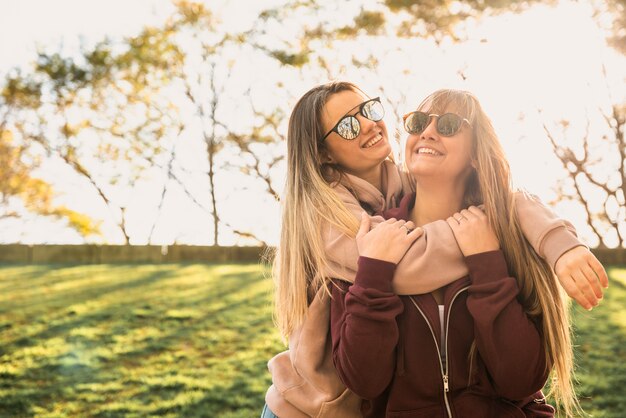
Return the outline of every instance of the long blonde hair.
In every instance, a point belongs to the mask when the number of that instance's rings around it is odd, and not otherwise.
[[[287,140],[287,176],[285,190],[282,200],[282,216],[280,240],[273,264],[273,275],[275,283],[275,303],[274,320],[284,338],[288,338],[295,329],[303,322],[310,302],[321,287],[328,289],[325,275],[329,266],[322,238],[324,227],[333,226],[349,236],[355,237],[359,222],[344,205],[332,188],[333,183],[340,180],[342,173],[339,167],[325,163],[327,152],[324,142],[320,140],[325,133],[322,121],[322,113],[325,105],[331,95],[344,91],[361,92],[356,85],[346,82],[334,82],[314,87],[302,96],[295,106],[289,120]]]
[[[483,204],[490,223],[494,228],[512,276],[516,278],[520,292],[518,298],[528,316],[537,324],[545,346],[547,364],[552,376],[549,395],[553,397],[558,406],[562,406],[567,416],[581,411],[573,386],[573,358],[568,301],[548,263],[536,253],[523,235],[515,208],[510,168],[502,147],[490,120],[475,97],[469,92],[454,90],[438,90],[427,97],[418,108],[433,113],[443,114],[448,109],[453,109],[471,122],[473,131],[472,154],[476,168],[467,181],[464,206]]]

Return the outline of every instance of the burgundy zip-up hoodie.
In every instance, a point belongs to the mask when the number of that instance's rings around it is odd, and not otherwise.
[[[509,276],[503,254],[499,250],[472,255],[465,258],[470,273],[444,288],[444,328],[448,337],[442,340],[438,306],[432,295],[400,296],[394,294],[391,283],[395,269],[395,264],[360,256],[354,284],[337,280],[332,288],[331,325],[333,358],[338,374],[347,387],[363,398],[362,411],[365,417],[413,418],[462,417],[554,417],[554,409],[546,404],[541,392],[548,375],[543,342],[535,324],[527,317],[516,298],[518,291],[515,279]],[[407,196],[398,209],[386,213],[386,217],[407,218],[414,196]],[[470,349],[474,342],[476,355],[469,358]]]

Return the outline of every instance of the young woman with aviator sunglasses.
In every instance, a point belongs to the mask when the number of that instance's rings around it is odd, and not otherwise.
[[[283,336],[288,339],[290,349],[274,357],[268,364],[274,382],[267,392],[265,416],[294,417],[360,417],[361,399],[348,389],[337,375],[330,353],[329,327],[330,323],[329,278],[337,278],[353,282],[357,271],[358,250],[355,238],[361,215],[367,213],[373,226],[385,221],[379,214],[397,206],[404,195],[414,190],[415,184],[393,163],[382,106],[378,99],[369,99],[352,83],[336,82],[315,87],[306,93],[295,106],[289,121],[287,152],[288,173],[284,196],[281,235],[274,265],[276,321]],[[538,253],[554,267],[565,290],[587,309],[595,306],[602,295],[601,285],[607,285],[606,273],[592,254],[577,240],[569,223],[559,219],[539,202],[521,192],[514,195],[514,207],[526,238]],[[392,284],[393,291],[400,295],[427,294],[467,275],[468,269],[450,226],[445,220],[435,220],[416,228],[413,222],[397,221],[392,227],[406,232],[405,238],[413,242],[395,268]],[[448,116],[436,118],[444,133],[452,120]],[[405,124],[420,120],[422,115],[406,117]]]

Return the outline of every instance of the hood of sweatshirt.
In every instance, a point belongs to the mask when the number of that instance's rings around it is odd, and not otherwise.
[[[390,208],[396,207],[402,198],[403,194],[403,189],[408,181],[395,164],[390,160],[386,160],[382,163],[381,182],[382,190],[378,190],[375,186],[360,177],[350,174],[344,174],[341,178],[340,182],[335,187],[336,192],[341,196],[346,193],[350,193],[360,202],[373,212],[372,214],[378,214]]]

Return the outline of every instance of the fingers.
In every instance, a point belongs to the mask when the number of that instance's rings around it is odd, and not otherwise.
[[[590,259],[588,262],[591,268],[597,276],[601,284],[605,288],[609,288],[609,283],[607,274],[603,266],[595,256],[592,253]]]
[[[446,221],[453,230],[454,231],[456,231],[458,229],[459,225],[459,221],[455,218],[453,216],[446,218]]]
[[[468,211],[476,216],[480,218],[484,218],[487,216],[485,212],[481,209],[478,207],[474,206],[470,206],[467,210]],[[484,207],[482,204],[481,206],[484,208]]]
[[[399,228],[403,230],[407,235],[415,230],[415,224],[411,221],[407,221],[406,223],[399,225]]]
[[[397,228],[402,228],[404,232],[408,234],[409,231],[413,230],[414,226],[413,222],[400,219],[399,220],[395,218],[391,218],[387,220],[386,219],[385,223],[392,227]]]
[[[486,219],[486,214],[482,210],[475,206],[471,206],[466,209],[464,209],[459,212],[454,213],[449,219],[454,219],[457,223],[461,223],[466,220],[482,220]]]
[[[560,282],[570,297],[576,300],[576,302],[586,309],[590,309],[598,304],[603,292],[601,286],[608,286],[608,278],[602,265],[597,259],[586,247],[578,246],[564,253],[557,261],[555,265],[555,271]]]
[[[463,215],[461,213],[457,212],[450,216],[447,220],[458,223],[457,224],[457,225],[461,223],[465,219]]]
[[[588,264],[581,266],[581,272],[587,282],[590,286],[593,292],[598,299],[601,299],[603,296],[603,292],[599,281],[597,276],[591,267]]]
[[[407,236],[410,241],[414,241],[418,239],[419,237],[423,235],[423,229],[419,227],[418,228],[412,229],[407,235]]]
[[[580,306],[587,310],[591,310],[593,306],[587,299],[583,293],[578,287],[573,277],[569,277],[566,279],[561,281],[561,285],[565,290],[570,298],[574,299]]]
[[[454,213],[448,220],[452,220],[456,221],[457,224],[461,224],[465,221],[473,221],[477,219],[477,216],[473,213],[467,210],[468,209],[464,209],[459,212]]]
[[[577,287],[580,290],[590,306],[588,309],[598,305],[598,300],[595,295],[593,291],[591,286],[580,270],[578,270],[573,272],[571,276],[574,280]]]
[[[415,224],[412,222],[394,218],[390,218],[378,224],[374,229],[384,230],[387,229],[396,233],[401,233],[407,235],[415,229]],[[365,231],[366,234],[369,231]]]
[[[356,238],[360,238],[366,234],[370,231],[371,221],[370,217],[369,216],[366,212],[362,212],[361,221],[359,229],[357,233]]]

